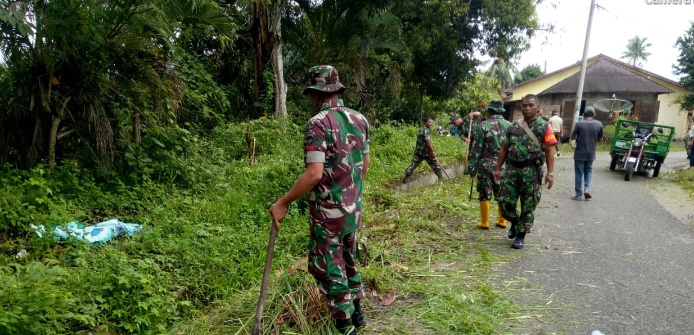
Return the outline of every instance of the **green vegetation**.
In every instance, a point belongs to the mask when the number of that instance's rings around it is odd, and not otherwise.
[[[687,169],[673,173],[673,180],[685,191],[689,194],[690,199],[694,199],[694,169]]]
[[[370,292],[397,294],[394,307],[378,306],[378,299],[370,296],[368,306],[377,327],[386,333],[503,333],[513,318],[510,304],[494,292],[489,265],[505,259],[505,243],[459,225],[462,218],[475,216],[463,200],[469,186],[464,178],[405,194],[394,191],[411,156],[419,118],[432,114],[446,131],[450,114],[465,115],[509,85],[510,66],[539,26],[534,8],[538,0],[475,0],[466,2],[367,0],[225,1],[203,0],[75,0],[0,2],[0,146],[0,334],[75,334],[248,333],[264,260],[270,222],[267,207],[289,188],[303,169],[301,147],[303,128],[313,109],[302,94],[307,68],[318,63],[336,65],[347,88],[344,104],[364,112],[372,125],[372,168],[366,182],[364,273]],[[306,253],[306,200],[293,204],[278,239],[268,323],[293,333],[320,334],[330,332],[311,278],[291,266]],[[144,233],[93,246],[71,240],[62,242],[37,237],[30,224],[93,223],[113,218],[145,225]],[[442,164],[453,167],[464,159],[459,138],[435,137],[434,144]],[[476,52],[492,57],[497,67],[494,78],[477,71]],[[692,54],[683,38],[681,64]],[[255,165],[248,164],[253,138],[255,142]]]
[[[74,164],[20,171],[6,166],[0,178],[2,204],[0,258],[0,333],[43,334],[69,334],[96,330],[127,334],[154,334],[177,328],[188,333],[226,333],[232,328],[243,333],[252,318],[261,276],[270,222],[267,208],[272,200],[287,190],[302,170],[300,128],[270,119],[214,129],[207,140],[192,135],[190,149],[183,154],[169,156],[156,173],[137,179],[97,176]],[[422,316],[419,326],[426,333],[475,329],[490,334],[503,327],[502,319],[509,307],[484,280],[493,261],[484,244],[465,242],[470,229],[459,226],[474,208],[462,201],[468,182],[462,178],[411,194],[397,193],[391,185],[397,183],[409,162],[417,129],[411,126],[385,126],[374,131],[372,139],[373,165],[365,187],[367,205],[363,272],[371,291],[397,293],[399,304],[379,312],[375,318],[386,329],[402,329],[396,318]],[[312,281],[305,273],[274,276],[268,314],[290,330],[310,334],[328,331]],[[27,224],[65,223],[74,219],[88,223],[113,217],[145,225],[145,233],[95,246],[75,241],[60,242],[36,237]],[[285,272],[305,254],[308,234],[304,201],[294,204],[278,238],[274,263],[276,271]],[[456,137],[435,137],[433,141],[443,165],[456,165],[462,160],[462,142]],[[248,166],[245,147],[236,142],[234,134],[250,126],[259,142],[255,166]],[[438,309],[459,315],[443,323]],[[28,252],[22,259],[14,257],[21,249]],[[207,329],[192,320],[205,319]],[[418,173],[429,173],[428,166],[422,165]],[[452,282],[466,282],[452,289]],[[437,278],[436,284],[426,278]]]
[[[694,22],[692,22],[690,27],[684,35],[679,37],[676,42],[676,45],[680,52],[677,61],[679,62],[674,65],[674,73],[681,76],[679,83],[689,90],[689,94],[683,96],[678,102],[680,105],[681,110],[685,111],[694,109],[694,82]]]

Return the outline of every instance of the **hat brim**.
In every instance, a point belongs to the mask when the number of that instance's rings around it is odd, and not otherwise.
[[[307,95],[311,90],[316,91],[328,93],[342,93],[346,88],[346,87],[339,83],[335,84],[323,84],[313,85],[308,87],[303,90],[302,94]]]
[[[495,112],[500,114],[502,113],[506,113],[506,110],[502,107],[494,108],[496,107],[489,107],[488,105],[487,110],[491,110]]]

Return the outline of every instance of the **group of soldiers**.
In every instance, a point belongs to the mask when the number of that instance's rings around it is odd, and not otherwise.
[[[273,230],[278,231],[291,203],[309,193],[310,234],[308,268],[325,300],[336,329],[342,334],[355,335],[366,325],[362,304],[364,290],[357,264],[358,252],[358,229],[361,225],[363,205],[363,182],[370,166],[370,125],[362,114],[345,106],[340,96],[347,88],[340,82],[337,69],[329,65],[317,65],[308,70],[309,84],[303,92],[313,105],[314,116],[307,122],[304,139],[304,156],[305,170],[297,179],[293,186],[269,208],[273,221]],[[502,217],[495,225],[505,228],[506,220],[512,222],[509,237],[514,239],[513,248],[522,248],[524,235],[529,232],[533,221],[533,212],[540,199],[540,183],[545,154],[548,172],[545,181],[552,187],[553,157],[550,153],[555,140],[550,128],[551,139],[547,134],[547,122],[537,117],[538,105],[537,96],[523,97],[522,109],[524,118],[511,124],[503,118],[504,109],[501,100],[494,100],[485,108],[490,114],[486,120],[473,120],[477,114],[471,114],[473,122],[471,134],[464,134],[463,138],[471,137],[469,174],[477,177],[480,197],[482,219],[478,227],[488,229],[490,200],[493,194],[497,199]],[[427,161],[441,179],[443,171],[436,158],[429,132],[433,121],[429,117],[420,131],[414,157],[403,181],[407,181],[420,161]],[[516,203],[519,198],[522,206],[521,213],[516,212]],[[452,123],[460,125],[465,120],[457,119]]]
[[[541,198],[541,187],[543,179],[549,190],[553,184],[554,155],[553,146],[558,143],[555,134],[547,120],[540,117],[540,107],[536,95],[528,95],[523,98],[521,106],[523,118],[512,122],[505,119],[506,112],[500,99],[493,99],[485,108],[486,118],[482,118],[480,112],[472,112],[464,119],[458,116],[452,118],[451,123],[458,128],[457,133],[468,145],[468,162],[465,173],[476,179],[480,205],[480,220],[476,226],[481,229],[489,229],[489,222],[492,196],[497,200],[499,217],[495,224],[498,228],[507,228],[507,220],[511,224],[508,235],[513,241],[511,246],[515,249],[523,248],[526,234],[530,232],[534,219],[534,211]],[[438,160],[432,145],[430,131],[433,121],[431,117],[427,117],[418,133],[413,159],[406,171],[402,182],[407,183],[416,168],[422,161],[427,161],[441,181],[443,169]],[[517,209],[519,199],[521,204],[520,214]],[[543,167],[546,163],[547,169],[546,175]]]

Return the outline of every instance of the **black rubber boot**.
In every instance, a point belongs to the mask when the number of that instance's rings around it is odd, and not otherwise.
[[[350,318],[349,318],[345,320],[341,320],[335,319],[335,326],[340,333],[342,334],[349,335],[357,335],[357,330],[353,323],[352,319]]]
[[[514,240],[512,244],[512,248],[517,249],[522,249],[524,245],[524,241],[525,233],[518,233]]]
[[[358,328],[362,328],[366,326],[366,321],[363,315],[363,313],[361,307],[360,300],[354,300],[353,302],[355,309],[355,310],[351,317],[353,325]]]
[[[516,238],[517,234],[516,225],[515,223],[512,223],[509,230],[508,237],[509,239],[513,239]]]

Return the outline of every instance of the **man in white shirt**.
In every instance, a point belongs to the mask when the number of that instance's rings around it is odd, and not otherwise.
[[[556,152],[556,156],[559,157],[560,155],[559,142],[560,144],[563,134],[563,119],[558,116],[558,112],[554,109],[551,113],[552,117],[548,121],[552,127],[555,137],[557,140],[557,144],[555,144]]]

